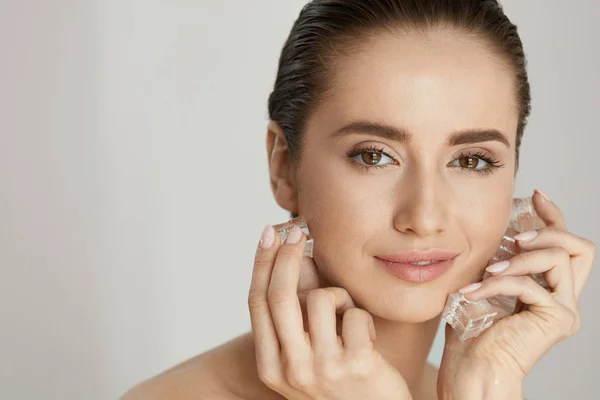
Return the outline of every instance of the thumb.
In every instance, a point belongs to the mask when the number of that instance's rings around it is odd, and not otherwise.
[[[555,228],[563,231],[567,230],[564,218],[561,211],[556,204],[549,199],[547,195],[537,189],[533,196],[533,202],[537,213],[547,226]]]

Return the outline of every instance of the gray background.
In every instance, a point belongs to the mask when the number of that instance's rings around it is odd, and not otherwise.
[[[138,381],[242,333],[250,327],[245,303],[255,246],[264,225],[285,220],[287,215],[274,204],[268,184],[264,145],[267,97],[271,89],[280,48],[304,0],[159,1],[0,0],[0,294],[0,399],[113,399]],[[571,230],[600,244],[600,168],[598,164],[600,113],[600,1],[504,0],[507,13],[519,25],[529,59],[533,96],[533,113],[524,139],[517,195],[527,195],[535,186],[545,191],[563,208]],[[580,334],[552,349],[526,381],[526,394],[533,399],[597,399],[600,355],[599,272],[595,270],[581,301],[583,324]],[[430,359],[439,362],[441,341],[436,342]]]

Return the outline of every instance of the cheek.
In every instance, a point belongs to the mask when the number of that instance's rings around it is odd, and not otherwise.
[[[460,208],[457,217],[460,220],[459,225],[468,244],[470,261],[468,271],[472,271],[476,275],[483,271],[483,267],[487,266],[487,261],[494,255],[507,226],[512,204],[512,190],[498,190],[484,194],[478,193],[478,199],[467,203],[469,206]]]
[[[480,247],[487,249],[486,243],[498,244],[507,227],[512,205],[512,199],[514,191],[514,156],[505,161],[506,167],[495,171],[491,176],[479,177],[467,176],[453,181],[451,196],[454,200],[451,208],[456,220],[456,225],[462,230],[461,234],[471,243],[471,250],[475,251]]]
[[[304,173],[302,183],[298,186],[302,189],[298,192],[299,210],[306,218],[310,225],[314,238],[321,236],[323,240],[329,240],[341,235],[346,236],[347,240],[352,240],[357,226],[361,221],[371,220],[378,217],[377,212],[378,208],[373,206],[377,203],[377,198],[359,187],[349,179],[345,179],[342,173],[338,174],[324,168],[324,169],[315,173]],[[363,226],[360,231],[365,231]]]
[[[374,184],[366,186],[361,181],[356,179],[349,170],[350,166],[337,162],[330,165],[320,164],[319,168],[308,166],[304,167],[299,172],[298,191],[299,212],[306,218],[315,241],[315,259],[319,265],[349,265],[345,257],[352,257],[355,265],[356,258],[361,256],[363,248],[370,238],[375,235],[381,230],[382,226],[373,221],[380,221],[384,224],[389,222],[389,202],[383,194],[371,189],[379,187],[386,187],[390,185],[378,185]]]

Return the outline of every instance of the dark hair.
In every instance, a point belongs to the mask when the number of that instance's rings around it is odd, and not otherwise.
[[[313,0],[302,9],[282,50],[274,89],[269,98],[268,106],[270,119],[280,125],[286,136],[292,160],[300,157],[302,137],[308,118],[325,96],[333,72],[332,61],[340,54],[350,51],[362,37],[386,30],[394,32],[415,29],[422,31],[439,26],[449,26],[486,39],[503,61],[514,70],[519,118],[516,139],[516,158],[518,167],[519,149],[530,110],[531,99],[524,51],[516,26],[509,20],[496,0]]]

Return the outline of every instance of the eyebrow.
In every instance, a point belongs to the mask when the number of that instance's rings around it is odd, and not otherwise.
[[[448,142],[450,146],[455,146],[465,144],[477,143],[493,141],[497,141],[509,148],[511,147],[506,135],[499,131],[494,129],[475,129],[471,130],[467,130],[455,132],[449,139]]]
[[[380,137],[404,143],[409,143],[413,136],[405,130],[392,126],[366,121],[356,121],[350,123],[335,131],[332,136],[337,137],[351,134],[362,133]],[[468,129],[458,131],[453,133],[447,141],[450,146],[496,141],[501,143],[510,148],[510,143],[506,135],[499,131],[494,129]]]
[[[397,141],[403,143],[410,143],[412,136],[404,130],[395,127],[367,121],[356,121],[350,123],[335,131],[332,136],[341,136],[358,133],[362,133]]]

